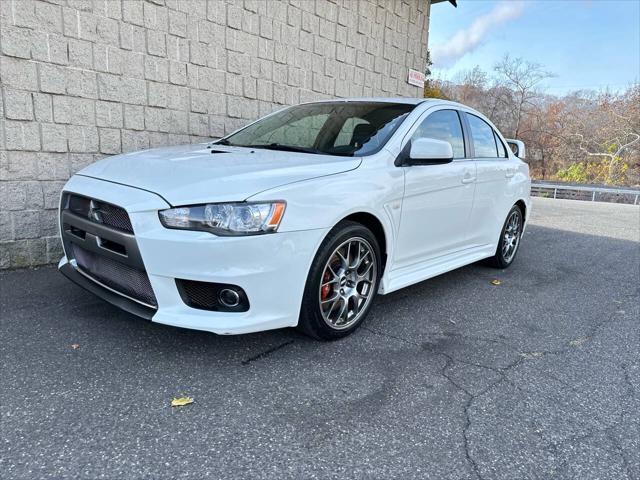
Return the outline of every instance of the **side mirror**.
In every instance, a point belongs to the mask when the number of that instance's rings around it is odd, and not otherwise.
[[[431,138],[420,138],[415,140],[411,141],[411,145],[409,150],[408,157],[403,163],[406,165],[418,165],[441,164],[453,162],[453,151],[451,143]]]
[[[507,143],[514,154],[521,159],[526,159],[526,150],[525,145],[522,141],[513,139],[506,139]]]

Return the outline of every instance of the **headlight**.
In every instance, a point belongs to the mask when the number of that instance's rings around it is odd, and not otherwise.
[[[251,235],[272,232],[276,232],[284,213],[286,202],[278,201],[274,202],[249,203],[247,202],[208,204],[180,207],[164,210],[159,212],[161,223],[168,228],[190,230],[208,231],[218,235]]]

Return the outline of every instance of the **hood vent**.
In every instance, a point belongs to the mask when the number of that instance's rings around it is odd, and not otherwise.
[[[217,150],[212,149],[210,153],[212,154],[225,153],[230,153],[229,151],[225,151]]]

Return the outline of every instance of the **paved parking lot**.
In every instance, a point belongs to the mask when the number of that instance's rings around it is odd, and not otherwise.
[[[589,479],[640,479],[640,207],[543,199],[534,201],[535,212],[514,267],[504,272],[473,265],[380,298],[364,327],[346,340],[319,344],[290,329],[229,338],[151,324],[121,312],[77,288],[51,268],[0,274],[1,445],[0,464],[3,479],[280,478]],[[173,396],[192,395],[196,403],[179,409],[168,406]]]

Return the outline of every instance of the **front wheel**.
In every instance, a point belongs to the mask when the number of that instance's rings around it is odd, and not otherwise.
[[[317,339],[330,340],[341,338],[353,332],[363,321],[370,309],[377,290],[381,270],[380,251],[378,243],[371,231],[359,223],[344,221],[331,230],[321,245],[311,266],[303,298],[299,324],[299,328],[305,333]]]
[[[503,269],[509,267],[514,260],[518,250],[522,233],[524,223],[522,211],[519,206],[514,205],[508,214],[502,230],[496,251],[493,257],[487,258],[487,263],[494,267]]]

